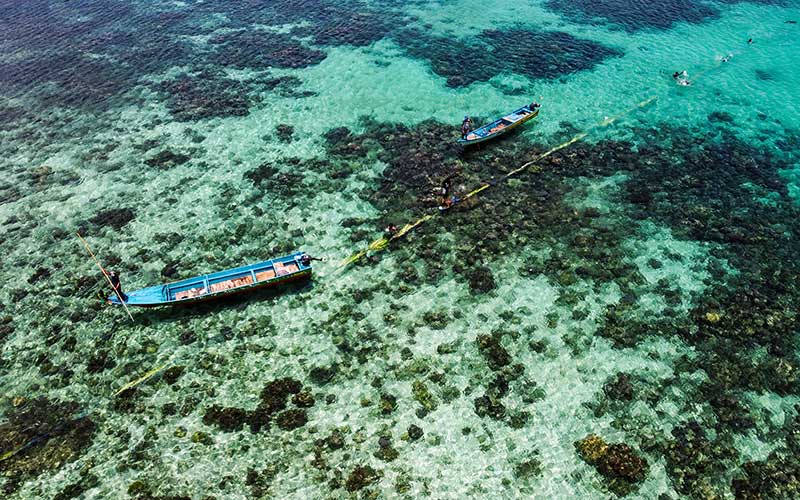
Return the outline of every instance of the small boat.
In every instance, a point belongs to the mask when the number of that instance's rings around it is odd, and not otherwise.
[[[483,142],[503,134],[511,130],[525,122],[537,116],[539,112],[539,106],[531,108],[533,104],[524,106],[503,117],[476,129],[468,133],[466,137],[458,140],[458,144],[467,145]]]
[[[283,257],[166,284],[148,287],[127,293],[125,304],[129,306],[150,307],[165,305],[179,305],[192,304],[235,294],[273,286],[310,277],[312,271],[311,262],[304,252],[297,252]],[[122,301],[113,293],[107,300],[110,304],[121,305]]]

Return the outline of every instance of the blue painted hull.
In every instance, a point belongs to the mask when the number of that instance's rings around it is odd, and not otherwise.
[[[506,133],[529,120],[537,116],[539,112],[539,108],[533,109],[526,105],[505,116],[472,131],[464,138],[459,138],[458,143],[464,145],[474,144],[489,140]]]
[[[301,259],[303,252],[297,252],[283,257],[166,284],[148,287],[127,293],[126,306],[151,307],[166,305],[188,305],[263,288],[270,287],[310,277],[312,272],[312,266],[302,264]],[[119,298],[113,294],[106,299],[110,304],[121,305]]]

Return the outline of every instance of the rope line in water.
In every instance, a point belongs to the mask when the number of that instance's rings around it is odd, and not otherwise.
[[[609,126],[622,117],[655,101],[658,96],[652,96],[610,118],[605,118],[588,129],[575,135],[571,139],[552,148],[502,176],[499,182],[493,183],[485,183],[463,196],[457,203],[460,203],[475,196],[485,190],[520,173],[556,152],[569,146],[583,139],[594,129]],[[337,270],[341,270],[361,259],[370,252],[376,252],[384,250],[391,242],[401,238],[414,229],[434,217],[438,213],[434,212],[423,216],[412,223],[408,223],[396,233],[389,238],[384,237],[374,240],[367,248],[360,251],[343,260]]]

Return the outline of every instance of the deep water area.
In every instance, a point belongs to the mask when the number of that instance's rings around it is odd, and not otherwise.
[[[800,4],[794,0],[410,1],[97,1],[0,1],[0,278],[0,497],[12,499],[488,498],[790,499],[800,497],[800,117]],[[105,269],[119,272],[125,292],[304,251],[316,258],[312,279],[186,307],[125,310],[105,303],[109,287],[78,233]],[[534,101],[542,104],[537,117],[492,140],[466,147],[457,143],[465,114],[480,126]]]

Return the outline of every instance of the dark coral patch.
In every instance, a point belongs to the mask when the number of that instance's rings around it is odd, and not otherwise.
[[[213,59],[217,64],[239,68],[267,69],[271,67],[288,68],[301,68],[317,64],[327,57],[324,52],[309,48],[287,35],[267,32],[257,32],[250,30],[244,30],[213,36],[210,41],[216,49]]]
[[[489,30],[483,32],[473,39],[465,40],[432,37],[420,31],[407,31],[398,36],[398,41],[413,57],[429,60],[433,71],[446,79],[449,87],[462,87],[480,81],[487,81],[503,72],[511,72],[527,76],[532,79],[553,79],[579,71],[590,69],[609,57],[621,56],[621,52],[592,41],[577,38],[567,33],[516,29],[507,31]],[[514,39],[514,43],[507,42]]]
[[[117,230],[122,228],[135,218],[136,214],[132,208],[117,208],[100,211],[88,221],[97,226],[104,227],[109,226]]]
[[[609,489],[621,496],[626,495],[635,489],[638,483],[642,482],[648,474],[649,468],[647,461],[643,458],[631,447],[624,443],[609,444],[597,435],[591,434],[574,443],[576,450],[581,458],[594,467],[608,480]]]
[[[345,489],[350,492],[358,491],[378,480],[380,476],[379,472],[369,466],[356,466],[348,476],[345,483]]]
[[[20,483],[30,477],[34,477],[45,471],[58,469],[64,464],[75,460],[92,442],[95,425],[88,416],[77,413],[78,407],[76,403],[52,401],[42,398],[23,403],[21,407],[10,412],[5,423],[0,424],[0,457],[4,457],[0,464],[0,472],[11,479],[3,486],[7,494],[16,490]]]
[[[306,411],[301,409],[289,409],[278,414],[275,421],[278,427],[284,430],[292,430],[304,426],[308,420]]]
[[[228,432],[236,431],[242,429],[244,425],[248,420],[249,413],[244,410],[236,408],[214,405],[207,410],[203,418],[203,422],[207,425],[216,425],[222,430]]]
[[[672,484],[678,492],[685,495],[700,496],[701,492],[705,495],[716,490],[719,495],[722,487],[714,484],[726,468],[725,462],[736,460],[738,454],[732,443],[727,441],[723,435],[713,441],[709,439],[702,427],[696,421],[690,421],[673,429],[672,434],[674,439],[666,443],[664,454],[666,461],[666,469],[672,480]]]
[[[245,116],[249,113],[249,108],[251,104],[248,86],[240,82],[226,78],[217,72],[205,70],[193,75],[186,74],[171,80],[164,81],[158,86],[160,91],[166,96],[168,108],[173,116],[180,121],[189,121],[214,117]]]
[[[699,23],[718,15],[718,10],[704,2],[697,0],[667,0],[656,2],[642,2],[631,0],[548,0],[547,4],[550,9],[561,12],[571,19],[581,22],[594,23],[599,19],[604,19],[608,22],[621,27],[628,31],[634,31],[646,29],[668,29],[676,23],[682,22]]]
[[[167,169],[184,164],[190,160],[189,156],[185,154],[176,152],[169,150],[163,150],[155,155],[145,160],[145,162],[148,166],[161,169]]]

